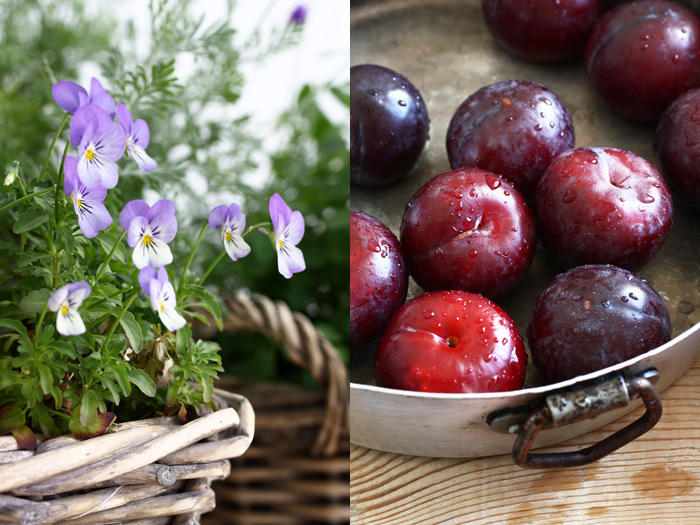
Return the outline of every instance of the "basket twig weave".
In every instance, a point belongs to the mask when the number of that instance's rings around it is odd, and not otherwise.
[[[232,313],[224,319],[224,331],[233,331],[244,329],[256,330],[267,334],[279,340],[284,346],[293,362],[301,368],[310,371],[317,384],[326,389],[326,412],[311,453],[315,456],[333,456],[338,450],[339,439],[348,429],[348,407],[349,391],[346,367],[337,351],[323,335],[319,333],[308,318],[299,312],[294,312],[282,301],[273,301],[264,296],[239,292],[224,300]]]
[[[113,432],[84,441],[65,436],[43,441],[30,457],[11,455],[18,448],[13,437],[0,437],[0,521],[25,525],[42,524],[78,525],[98,523],[159,523],[198,524],[200,514],[214,509],[215,494],[210,486],[212,480],[226,477],[230,472],[229,459],[246,452],[254,436],[255,415],[249,401],[242,396],[216,389],[215,394],[220,409],[182,425],[175,416],[116,424]]]
[[[213,513],[203,516],[203,525],[331,525],[349,523],[349,439],[348,410],[349,390],[346,367],[337,351],[303,314],[291,311],[287,305],[262,296],[238,293],[225,299],[231,313],[223,319],[225,332],[247,329],[263,332],[281,341],[292,361],[302,369],[310,371],[322,391],[311,392],[298,385],[274,383],[249,383],[228,377],[219,382],[225,389],[234,389],[249,398],[256,411],[256,439],[245,455],[233,460],[231,475],[211,486],[216,491],[217,507]]]

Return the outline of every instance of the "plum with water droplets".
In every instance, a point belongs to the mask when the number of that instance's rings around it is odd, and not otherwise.
[[[405,176],[417,162],[428,138],[429,120],[427,109],[418,89],[401,74],[381,66],[365,64],[352,67],[350,71],[350,139],[351,183],[366,186],[383,186],[399,180]]]
[[[671,188],[683,202],[695,208],[700,210],[700,88],[695,88],[681,95],[666,109],[658,123],[654,140],[654,146],[662,172],[668,181]]]
[[[380,338],[382,331],[395,312],[405,302],[408,285],[408,270],[399,241],[390,229],[376,219],[361,211],[351,211],[350,232],[350,350],[353,355],[364,349]]]
[[[408,302],[398,310],[387,326],[375,356],[374,373],[377,386],[425,392],[458,393],[503,392],[522,388],[525,378],[527,358],[522,339],[511,318],[497,305],[480,295],[462,291],[450,290],[426,293]]]
[[[631,270],[640,269],[659,251],[669,234],[673,218],[673,204],[670,192],[659,172],[643,158],[631,152],[612,148],[578,148],[564,153],[553,160],[538,183],[535,200],[535,214],[539,236],[545,245],[563,267],[569,268],[586,264],[611,264]]]
[[[562,101],[549,89],[536,83],[517,80],[510,80],[496,83],[480,89],[465,100],[455,112],[448,127],[446,145],[451,168],[476,167],[501,175],[508,180],[528,199],[533,196],[539,179],[551,160],[561,153],[574,147],[575,139],[571,116]]]
[[[671,339],[670,317],[663,300],[648,282],[629,271],[610,265],[588,265],[572,269],[558,276],[540,295],[532,312],[527,333],[528,342],[534,365],[546,382],[554,383],[592,372],[626,361],[664,344]]]
[[[413,279],[425,290],[464,290],[495,298],[501,296],[517,284],[531,265],[535,253],[536,235],[533,216],[524,198],[508,181],[493,173],[476,168],[460,168],[437,176],[423,186],[406,205],[400,229],[401,242]]]
[[[501,46],[511,53],[527,60],[546,62],[558,61],[571,58],[583,52],[589,34],[603,11],[604,0],[482,0],[482,10],[487,27]]]
[[[585,50],[584,63],[587,74],[599,96],[614,110],[627,117],[643,121],[656,121],[663,111],[677,96],[690,89],[700,86],[700,18],[691,10],[675,2],[664,0],[641,0],[622,4],[610,10],[599,19],[589,37]]]

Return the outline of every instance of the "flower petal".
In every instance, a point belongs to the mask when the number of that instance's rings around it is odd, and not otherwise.
[[[293,273],[297,273],[305,270],[305,263],[303,255],[300,249],[294,246],[289,246],[285,245],[284,247],[278,250],[278,271],[287,279],[291,278]]]
[[[211,210],[209,215],[208,222],[210,228],[217,230],[223,225],[226,220],[226,217],[228,209],[227,205],[220,205]]]
[[[150,219],[149,224],[154,238],[165,243],[167,243],[173,240],[177,232],[178,226],[177,220],[173,214],[167,213],[162,213]]]
[[[149,221],[157,215],[164,213],[175,215],[175,206],[172,200],[166,199],[161,199],[152,206],[145,215]]]
[[[150,296],[150,282],[156,278],[156,271],[149,266],[147,266],[140,270],[138,277],[138,281],[141,288],[144,292]]]
[[[62,309],[58,311],[56,322],[56,328],[59,333],[66,336],[75,335],[79,335],[85,332],[86,328],[81,317],[76,310],[68,309],[66,313],[62,313]]]
[[[159,240],[152,236],[148,243],[144,243],[142,238],[134,248],[132,259],[138,270],[148,266],[155,268],[159,268],[173,262],[173,257],[169,247],[166,243]]]
[[[100,154],[112,161],[118,160],[124,153],[126,146],[126,134],[120,125],[112,122],[105,123],[101,123],[98,133],[99,135],[99,143],[98,150]]]
[[[83,137],[90,127],[89,137],[99,128],[100,121],[94,109],[96,106],[86,104],[81,106],[75,113],[71,121],[70,128],[70,142],[72,146],[77,147],[83,142]]]
[[[127,231],[127,242],[130,247],[135,247],[142,239],[147,232],[150,236],[150,228],[147,219],[143,216],[135,216],[130,222]],[[123,209],[122,214],[125,213]]]
[[[185,318],[178,314],[174,308],[164,307],[158,310],[159,317],[161,321],[169,331],[173,332],[185,326],[186,322]]]
[[[130,112],[123,104],[119,103],[117,106],[117,118],[118,122],[122,127],[127,135],[131,134],[133,123],[133,119]]]
[[[165,283],[160,281],[157,279],[153,279],[150,283],[149,289],[149,293],[151,304],[153,310],[158,311],[158,302],[162,288]]]
[[[142,119],[138,119],[133,125],[132,134],[131,132],[132,139],[132,143],[139,146],[144,149],[148,146],[150,139],[150,134],[148,126],[146,122]]]
[[[128,231],[132,219],[138,216],[145,217],[148,212],[150,207],[145,201],[136,199],[138,200],[133,200],[127,203],[120,214],[120,223],[122,228]]]
[[[305,229],[305,221],[300,211],[294,211],[291,216],[290,222],[288,224],[285,229],[285,233],[286,241],[295,246],[300,242],[304,235]]]
[[[72,193],[78,191],[81,183],[77,171],[78,159],[72,156],[66,156],[64,163],[64,191],[67,197]]]
[[[94,104],[102,108],[109,115],[111,120],[113,120],[116,113],[114,100],[112,98],[104,89],[98,80],[92,77],[89,96],[89,102]]]
[[[137,164],[141,169],[145,173],[152,171],[157,167],[157,162],[150,157],[141,146],[133,144],[132,149],[132,153],[135,160]]]
[[[291,209],[277,192],[270,198],[269,205],[269,211],[275,232],[279,232],[284,226],[279,224],[279,215],[283,218],[285,224],[288,224],[291,218],[292,213]]]
[[[64,303],[68,295],[68,289],[66,285],[57,289],[50,297],[48,301],[48,307],[50,311],[54,312],[58,311],[59,307]]]
[[[251,252],[251,248],[240,235],[232,234],[228,239],[224,238],[224,246],[227,253],[233,261],[237,261],[237,259],[244,257]]]
[[[107,209],[101,201],[84,199],[81,203],[80,210],[82,213],[78,213],[78,220],[79,226],[86,238],[93,238],[100,232],[112,224],[113,220]]]
[[[72,283],[65,286],[68,293],[67,295],[67,299],[73,308],[78,308],[82,304],[83,300],[91,294],[91,288],[89,284],[85,281],[77,281],[79,282]]]
[[[52,94],[55,101],[61,108],[70,113],[75,113],[80,106],[80,102],[78,94],[83,91],[87,96],[87,91],[81,86],[74,82],[68,81],[60,81],[52,86]]]
[[[82,155],[78,164],[78,174],[81,181],[86,187],[91,189],[100,186],[108,189],[112,189],[117,185],[118,179],[118,168],[114,161],[96,155],[92,160],[88,160],[86,156]]]

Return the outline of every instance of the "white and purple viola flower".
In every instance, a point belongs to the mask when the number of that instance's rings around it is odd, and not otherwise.
[[[226,251],[232,260],[235,261],[249,254],[251,250],[250,246],[244,241],[242,234],[245,229],[246,221],[246,217],[240,210],[239,206],[234,203],[229,206],[223,205],[215,207],[210,213],[208,220],[209,227],[216,230],[221,229],[221,237]]]
[[[145,148],[149,145],[150,136],[149,129],[146,123],[143,119],[139,119],[134,122],[131,113],[121,102],[117,107],[117,114],[118,122],[122,127],[126,135],[126,149],[134,158],[138,165],[144,173],[150,172],[157,167],[157,163],[146,153]]]
[[[289,279],[295,273],[305,270],[305,263],[303,255],[300,249],[296,247],[303,237],[305,229],[305,222],[300,211],[292,211],[279,194],[275,193],[270,199],[269,210],[274,231],[272,237],[278,257],[278,269],[281,275]]]
[[[167,243],[173,240],[177,232],[178,225],[175,216],[175,207],[173,202],[167,199],[163,199],[155,203],[152,207],[142,200],[133,200],[126,205],[120,215],[120,224],[127,232],[127,241],[130,247],[134,248],[132,259],[138,270],[149,266],[156,269],[171,263],[173,259],[171,251]]]
[[[107,189],[114,188],[118,181],[118,170],[116,162],[124,152],[126,140],[126,135],[122,127],[118,124],[113,122],[108,113],[100,107],[91,103],[80,106],[72,118],[70,129],[70,141],[72,145],[78,147],[79,154],[78,173],[81,182],[88,188],[93,188],[99,185]]]
[[[140,272],[138,277],[139,283],[143,291],[149,295],[152,307],[158,314],[161,321],[166,328],[173,332],[181,328],[186,324],[186,320],[176,311],[176,294],[173,286],[169,281],[166,269],[162,266],[157,272],[151,267],[145,267]]]
[[[61,108],[73,115],[81,106],[90,103],[94,104],[100,107],[110,116],[110,120],[113,120],[116,113],[115,104],[112,98],[104,89],[98,80],[93,77],[91,82],[89,95],[85,88],[74,82],[68,81],[60,81],[53,85],[52,90],[53,97],[55,101]]]
[[[65,178],[64,187],[65,194],[72,200],[80,229],[87,238],[93,238],[102,230],[111,225],[113,221],[103,202],[107,194],[107,189],[98,185],[89,190],[81,181],[78,174],[78,159],[71,156],[66,156],[64,163]]]
[[[88,297],[91,293],[91,287],[86,281],[79,281],[59,288],[52,294],[48,301],[48,308],[53,312],[57,312],[56,327],[59,334],[67,336],[74,335],[79,335],[85,332],[86,328],[78,311],[84,299]]]

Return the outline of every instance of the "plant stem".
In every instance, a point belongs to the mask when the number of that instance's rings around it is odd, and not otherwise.
[[[56,188],[55,201],[55,221],[57,228],[59,223],[59,195],[63,184],[64,168],[64,164],[68,148],[70,144],[67,143],[64,151],[59,170]]]
[[[129,298],[127,302],[124,306],[121,312],[112,325],[109,331],[106,336],[103,344],[103,348],[106,348],[108,343],[110,340],[116,328],[119,324],[122,318],[126,312],[138,295],[138,290]]]
[[[44,164],[38,180],[39,182],[42,181],[47,167],[50,160],[51,154],[58,138],[65,124],[70,113],[66,113],[59,127],[57,132],[54,137]]]
[[[46,304],[45,304],[39,319],[35,328],[35,336],[40,332],[48,307],[48,300]]]
[[[100,281],[99,280],[107,266],[127,232],[128,231],[124,230],[113,246],[112,250],[111,250],[101,268],[95,277],[95,281]]]
[[[187,271],[192,261],[196,251],[202,239],[208,228],[208,223],[205,223],[195,244],[186,263],[181,275],[176,293],[176,295],[179,295]]]
[[[17,204],[19,204],[34,197],[36,197],[54,190],[54,186],[48,188],[28,194],[0,208],[0,214],[6,211]]]
[[[211,272],[223,257],[227,254],[226,250],[225,250],[221,252],[221,253],[212,263],[202,276],[197,283],[200,287]]]
[[[110,314],[106,314],[95,320],[86,326],[86,331],[89,332],[93,330],[96,326],[100,324],[107,319],[112,316],[111,312]]]
[[[249,234],[249,233],[255,229],[262,227],[270,226],[272,224],[269,222],[263,222],[251,226],[246,229],[241,236],[244,237]]]
[[[63,250],[59,250],[54,256],[54,265],[53,284],[53,288],[56,289],[58,285],[59,281],[60,269],[60,264]]]

